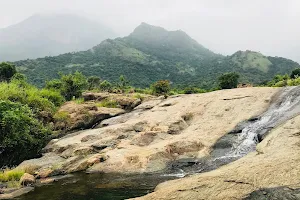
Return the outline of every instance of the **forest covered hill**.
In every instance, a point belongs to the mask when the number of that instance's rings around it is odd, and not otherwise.
[[[216,80],[222,74],[228,72],[236,72],[240,74],[240,82],[244,83],[259,84],[271,79],[275,74],[290,74],[293,69],[300,67],[298,63],[285,58],[265,56],[258,52],[250,51],[239,51],[230,56],[224,56],[217,54],[202,46],[184,32],[180,30],[174,31],[168,31],[163,28],[142,23],[128,37],[113,39],[107,39],[89,50],[73,53],[68,53],[57,56],[18,61],[14,63],[20,72],[26,74],[31,82],[36,85],[42,86],[46,80],[58,77],[58,72],[67,73],[75,72],[77,70],[88,76],[93,75],[112,82],[117,81],[120,75],[124,75],[130,80],[132,85],[139,87],[146,87],[150,84],[158,80],[167,79],[177,86],[197,86],[206,89],[216,87]]]

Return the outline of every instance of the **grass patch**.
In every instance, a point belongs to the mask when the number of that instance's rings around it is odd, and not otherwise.
[[[117,108],[119,107],[117,102],[114,100],[109,100],[105,99],[105,100],[100,101],[102,102],[96,103],[97,108],[98,107],[102,107],[113,108]]]
[[[0,172],[0,182],[6,182],[15,181],[19,181],[20,179],[24,174],[25,173],[24,170],[19,170],[15,169],[11,170],[9,169],[5,169]]]
[[[84,103],[84,98],[76,98],[74,101],[75,103],[80,104]]]
[[[137,99],[141,99],[143,101],[145,98],[145,96],[141,95],[143,94],[137,93],[136,94],[135,93],[133,97]]]

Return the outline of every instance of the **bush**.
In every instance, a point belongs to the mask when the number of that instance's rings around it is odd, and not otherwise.
[[[58,106],[62,104],[64,100],[64,99],[59,93],[59,92],[47,90],[48,89],[40,90],[37,88],[26,83],[15,80],[14,80],[10,83],[5,83],[7,82],[0,83],[0,100],[9,100],[13,102],[19,102],[28,106],[33,109],[34,112],[37,113],[41,111],[46,111],[52,113],[56,110],[56,106]]]
[[[85,76],[81,73],[77,71],[73,74],[63,75],[61,75],[62,86],[61,91],[62,95],[64,96],[66,100],[71,100],[75,97],[76,98],[80,97],[82,94],[83,90],[87,88],[87,80]]]
[[[10,81],[10,80],[14,75],[15,74],[17,73],[15,65],[8,63],[2,62],[4,63],[0,63],[0,81]]]
[[[229,73],[226,73],[222,75],[218,78],[219,82],[219,86],[223,89],[228,89],[237,88],[239,76],[237,73],[233,72]]]
[[[171,89],[170,85],[170,81],[168,80],[161,80],[159,81],[158,81],[152,85],[151,84],[152,93],[155,95],[164,95],[167,96]]]
[[[97,88],[99,86],[100,82],[100,78],[95,76],[90,76],[92,77],[88,77],[87,81],[88,85],[88,90],[92,90]]]
[[[9,165],[13,165],[18,164],[22,161],[27,159],[32,158],[40,154],[41,150],[46,144],[48,141],[51,131],[44,127],[35,117],[32,111],[28,106],[6,100],[7,101],[0,101],[0,166]]]
[[[294,79],[300,77],[300,68],[296,68],[298,69],[294,69],[291,74],[290,77],[290,78]]]
[[[19,181],[24,174],[25,172],[22,170],[12,169],[14,170],[7,169],[3,169],[5,170],[0,171],[0,182],[17,181]]]
[[[60,93],[59,91],[55,90],[42,89],[39,93],[41,97],[47,99],[52,102],[55,106],[59,107],[60,106],[64,103],[65,99],[64,98]]]
[[[99,87],[101,91],[107,92],[111,92],[113,87],[112,88],[112,84],[109,82],[105,80],[104,81],[100,83]]]
[[[193,87],[188,87],[184,89],[184,94],[193,94],[200,93],[204,93],[207,91],[199,88]]]
[[[61,80],[57,79],[52,79],[54,80],[48,81],[47,80],[46,84],[45,88],[48,89],[58,90],[61,91],[63,86],[63,84]]]

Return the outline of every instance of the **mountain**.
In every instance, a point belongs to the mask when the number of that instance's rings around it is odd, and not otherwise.
[[[300,67],[298,63],[284,58],[263,56],[261,53],[250,51],[239,51],[231,56],[224,56],[216,54],[199,44],[184,32],[180,30],[174,31],[168,31],[162,28],[142,23],[128,37],[113,39],[107,39],[89,50],[80,52],[63,54],[58,56],[41,58],[33,60],[26,60],[15,62],[20,72],[25,73],[34,84],[41,86],[47,80],[58,76],[57,72],[69,73],[77,70],[82,72],[86,75],[96,75],[104,79],[111,81],[117,81],[120,75],[125,75],[131,82],[134,86],[145,87],[157,80],[165,79],[169,79],[174,85],[189,86],[193,85],[204,88],[211,88],[216,86],[216,80],[222,73],[235,71],[241,74],[241,82],[257,84],[270,79],[276,74],[282,74],[289,73],[295,68]]]
[[[37,14],[19,23],[0,30],[0,61],[13,61],[30,58],[32,59],[40,57],[51,56],[55,56],[63,53],[86,50],[91,48],[96,44],[108,38],[114,37],[115,35],[109,28],[99,23],[74,14],[51,14],[43,15]]]

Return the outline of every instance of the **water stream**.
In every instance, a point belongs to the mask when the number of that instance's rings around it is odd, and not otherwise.
[[[210,157],[201,159],[195,159],[181,160],[171,163],[166,173],[159,174],[137,175],[103,174],[91,174],[79,173],[70,178],[61,180],[57,182],[44,186],[35,188],[34,191],[22,196],[16,199],[23,200],[78,200],[114,200],[130,198],[144,195],[153,191],[156,185],[167,180],[184,177],[192,174],[204,172],[212,170],[236,160],[255,150],[256,146],[266,135],[268,131],[298,114],[300,114],[300,87],[290,87],[284,89],[273,101],[268,110],[260,116],[245,122],[241,123],[230,133],[226,135],[217,142],[212,151]]]

